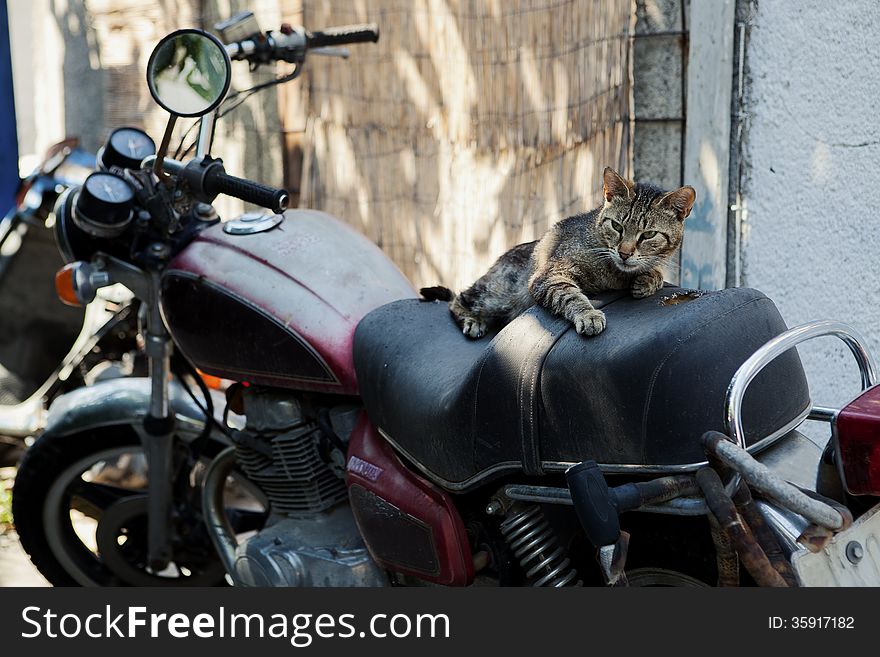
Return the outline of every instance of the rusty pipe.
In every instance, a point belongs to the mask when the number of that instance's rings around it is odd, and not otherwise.
[[[814,491],[797,486],[797,487],[803,494],[816,501],[826,504],[837,511],[841,516],[843,523],[841,527],[834,531],[841,531],[850,527],[853,522],[853,518],[852,513],[849,508],[837,501]]]
[[[716,562],[718,574],[718,587],[738,587],[740,583],[739,574],[739,561],[729,535],[723,531],[714,515],[710,513],[706,516],[709,520],[711,536],[716,550]]]
[[[696,474],[696,479],[705,497],[707,506],[723,531],[728,535],[745,567],[759,586],[778,587],[788,587],[787,583],[772,565],[763,550],[758,544],[748,526],[742,519],[736,509],[731,498],[726,492],[718,474],[712,468],[701,468]]]
[[[846,519],[837,509],[822,501],[814,499],[778,476],[769,468],[755,459],[746,451],[729,441],[727,437],[719,432],[711,431],[703,435],[702,440],[704,448],[709,455],[716,457],[724,464],[742,475],[750,486],[776,501],[783,506],[800,514],[812,522],[836,531],[844,527]]]
[[[777,537],[754,502],[750,491],[745,483],[741,483],[736,493],[733,497],[733,501],[742,518],[752,531],[757,542],[765,552],[770,562],[783,578],[789,586],[797,586],[797,579],[790,563],[784,553]]]
[[[828,544],[834,536],[834,533],[829,529],[813,523],[805,528],[797,539],[798,544],[813,553],[821,552]]]
[[[668,476],[633,484],[638,491],[638,499],[639,503],[636,508],[658,504],[677,498],[698,495],[699,488],[693,476],[684,475]]]

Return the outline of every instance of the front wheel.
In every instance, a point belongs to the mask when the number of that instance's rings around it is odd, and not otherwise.
[[[60,436],[46,433],[28,449],[18,471],[13,492],[13,518],[23,548],[46,579],[56,586],[164,586],[211,586],[225,583],[225,574],[205,531],[200,515],[190,502],[198,498],[196,469],[183,468],[175,487],[173,562],[160,572],[154,572],[147,564],[147,496],[148,472],[143,449],[137,436],[129,427],[121,426],[89,430],[78,434]]]
[[[645,567],[626,572],[629,587],[676,587],[699,588],[708,588],[709,584],[701,580],[681,572],[660,568],[649,568]]]

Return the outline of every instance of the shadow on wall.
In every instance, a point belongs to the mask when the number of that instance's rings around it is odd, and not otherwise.
[[[66,134],[80,137],[82,146],[94,152],[101,146],[111,130],[124,125],[142,127],[154,137],[160,136],[166,118],[151,99],[145,81],[146,63],[153,46],[166,33],[181,24],[191,24],[189,3],[166,0],[141,4],[111,0],[84,2],[80,0],[50,0],[49,8],[63,40],[63,68]]]
[[[311,57],[308,68],[309,112],[303,180],[303,205],[328,211],[355,225],[384,249],[416,284],[440,282],[457,287],[471,282],[503,251],[515,244],[537,238],[551,224],[565,216],[594,207],[600,201],[601,173],[606,164],[630,172],[631,59],[630,44],[634,15],[632,0],[614,0],[600,5],[572,0],[549,3],[446,0],[367,0],[356,4],[339,0],[309,0],[304,3],[305,24],[310,28],[361,22],[378,22],[382,36],[378,44],[356,45],[348,62]]]
[[[277,88],[269,88],[259,92],[219,119],[213,151],[215,155],[223,157],[227,169],[230,173],[277,186],[283,185],[283,170],[281,146],[282,124],[279,109]],[[206,0],[200,3],[200,26],[211,32],[215,24],[245,10],[253,10],[262,30],[277,29],[281,23],[280,0]],[[245,63],[234,61],[231,92],[269,81],[287,70],[284,64],[265,66],[251,73]],[[222,216],[229,217],[243,209],[243,204],[235,199],[218,199],[217,207]],[[229,106],[236,105],[237,101],[230,101]]]
[[[103,136],[103,105],[97,100],[104,96],[104,72],[101,66],[100,49],[95,31],[87,15],[84,2],[71,2],[67,0],[50,0],[50,11],[56,22],[63,41],[63,77],[66,87],[64,97],[65,135],[79,136],[83,147],[93,152],[99,147]],[[88,93],[81,92],[88,89]]]

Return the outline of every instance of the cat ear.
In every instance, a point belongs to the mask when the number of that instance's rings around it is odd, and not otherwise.
[[[689,215],[695,202],[696,194],[695,190],[690,186],[684,186],[661,197],[656,203],[657,206],[663,206],[675,211],[681,221],[682,221]]]
[[[603,189],[604,199],[609,202],[615,197],[620,196],[627,198],[631,197],[632,184],[626,180],[610,167],[606,167],[603,174]]]

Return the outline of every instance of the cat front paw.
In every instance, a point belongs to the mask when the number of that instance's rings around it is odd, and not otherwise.
[[[470,338],[475,339],[483,337],[486,333],[487,329],[487,325],[478,319],[472,318],[465,318],[462,323],[462,331],[464,335]]]
[[[602,332],[606,327],[606,319],[603,311],[593,309],[583,311],[574,317],[572,320],[576,330],[579,334],[587,336],[595,336]]]
[[[637,299],[648,297],[654,294],[663,287],[663,275],[658,271],[655,270],[638,276],[633,280],[631,289],[633,297]]]

